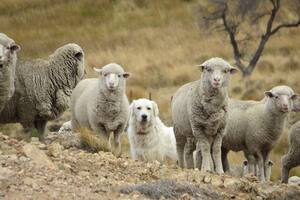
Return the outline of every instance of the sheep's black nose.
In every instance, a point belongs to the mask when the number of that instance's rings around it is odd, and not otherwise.
[[[146,120],[147,119],[147,115],[143,115],[141,116],[143,120]]]

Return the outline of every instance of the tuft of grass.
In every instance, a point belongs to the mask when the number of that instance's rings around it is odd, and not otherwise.
[[[110,150],[108,147],[108,137],[107,137],[102,134],[98,134],[87,128],[81,128],[76,131],[76,134],[78,134],[80,140],[83,147],[92,152],[100,152],[98,151],[110,152]],[[122,150],[122,154],[129,155],[130,148],[129,146],[129,142],[127,138],[126,134],[122,134],[121,139]]]
[[[83,146],[84,147],[93,152],[103,151],[105,152],[109,152],[108,143],[108,138],[101,134],[96,134],[89,129],[85,128],[81,128],[75,133],[77,133]]]

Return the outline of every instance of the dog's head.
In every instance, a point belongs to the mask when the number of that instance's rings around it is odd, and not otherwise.
[[[137,99],[139,100],[134,100],[130,106],[130,111],[131,115],[130,117],[135,119],[138,123],[147,125],[150,121],[150,123],[158,116],[159,112],[157,104],[153,101],[146,99]]]

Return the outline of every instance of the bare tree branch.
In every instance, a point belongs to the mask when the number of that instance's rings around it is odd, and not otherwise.
[[[280,0],[270,0],[271,4],[272,2],[273,7],[271,11],[271,14],[267,23],[266,31],[265,32],[262,36],[257,49],[256,50],[254,55],[249,63],[249,65],[243,72],[245,77],[251,74],[255,67],[261,55],[268,40],[271,35],[272,26],[277,13],[280,7]]]
[[[237,67],[242,71],[246,68],[245,67],[241,61],[241,54],[239,49],[238,44],[235,37],[236,29],[237,27],[234,28],[229,26],[229,25],[226,18],[226,14],[228,7],[227,9],[227,5],[225,2],[222,15],[222,19],[223,23],[224,26],[226,31],[228,32],[230,39],[231,44],[233,48],[234,57],[236,62]]]
[[[292,23],[284,23],[279,25],[272,30],[270,34],[272,35],[274,34],[282,28],[287,28],[298,27],[300,24],[300,16],[299,18],[296,22]]]

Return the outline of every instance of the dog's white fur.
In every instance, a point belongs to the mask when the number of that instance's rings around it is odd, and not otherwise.
[[[166,127],[163,123],[158,116],[159,112],[157,104],[153,101],[145,99],[137,99],[139,100],[134,100],[130,106],[130,114],[128,130],[128,137],[130,145],[131,153],[132,158],[137,160],[152,161],[156,160],[163,163],[166,159],[177,160],[176,145],[176,140],[174,134],[173,127]]]

